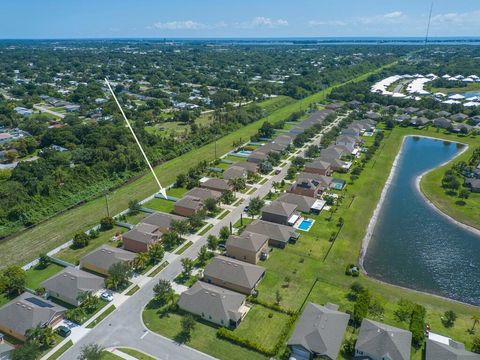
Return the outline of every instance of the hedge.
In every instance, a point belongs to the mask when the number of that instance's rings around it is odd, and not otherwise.
[[[248,301],[255,304],[258,304],[266,308],[292,316],[299,314],[297,313],[299,312],[295,311],[288,309],[283,308],[280,306],[276,304],[261,300],[255,297],[250,297],[249,296]]]
[[[278,345],[276,345],[274,349],[269,349],[255,342],[248,339],[244,339],[238,336],[232,331],[224,327],[222,327],[217,330],[216,336],[220,338],[231,342],[237,345],[256,351],[267,356],[275,356]]]

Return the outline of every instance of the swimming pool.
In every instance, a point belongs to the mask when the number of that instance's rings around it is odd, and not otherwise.
[[[252,151],[242,150],[239,151],[234,154],[236,154],[240,156],[245,156],[249,157],[247,156],[251,155]]]
[[[315,220],[311,219],[302,218],[296,225],[295,227],[300,230],[308,232],[314,224]]]

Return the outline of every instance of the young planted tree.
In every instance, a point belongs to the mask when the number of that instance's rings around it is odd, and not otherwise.
[[[254,216],[255,216],[260,214],[263,207],[265,203],[264,200],[258,197],[255,197],[251,199],[248,206],[248,213],[252,218],[253,220]]]
[[[117,290],[127,285],[130,278],[132,274],[132,270],[128,264],[121,262],[119,262],[112,265],[109,269],[109,276],[107,279],[107,283],[108,287]]]
[[[182,331],[182,336],[181,336],[184,341],[188,341],[191,337],[191,333],[194,329],[196,324],[196,322],[194,318],[191,314],[188,314],[183,317],[181,321]]]
[[[230,229],[226,226],[225,226],[221,228],[219,233],[219,237],[222,242],[226,242],[228,238],[230,235]]]
[[[170,229],[175,232],[179,234],[181,236],[183,236],[189,233],[189,221],[187,220],[172,220],[170,225]]]
[[[90,238],[86,233],[82,232],[75,235],[74,236],[72,246],[76,249],[84,248],[84,247],[88,246],[89,242],[90,242]]]
[[[141,271],[147,267],[150,262],[150,258],[149,254],[145,252],[141,252],[136,255],[132,262],[132,266],[135,270],[140,271]]]
[[[211,234],[210,234],[207,239],[207,245],[210,250],[214,251],[217,249],[219,241],[217,237]]]
[[[101,219],[100,224],[100,229],[103,231],[109,230],[113,228],[115,224],[115,219],[111,217],[105,217]]]
[[[210,213],[213,214],[217,212],[218,210],[217,201],[213,198],[207,198],[204,202],[205,209]]]
[[[158,283],[155,285],[153,289],[155,300],[161,304],[167,304],[173,301],[174,296],[175,294],[172,287],[170,282],[168,280],[160,279]]]
[[[153,244],[149,247],[148,252],[149,259],[151,263],[155,264],[159,263],[163,259],[165,252],[163,246],[159,243],[158,242]]]
[[[194,266],[194,262],[192,259],[188,258],[183,258],[182,257],[181,262],[183,269],[182,275],[185,277],[189,277],[190,276]]]
[[[20,266],[14,265],[10,265],[3,271],[2,282],[3,282],[2,286],[5,292],[13,296],[20,295],[25,290],[26,282],[26,274],[24,270]]]
[[[78,358],[80,360],[101,360],[103,356],[103,351],[104,351],[103,347],[102,347],[97,344],[88,344],[90,345],[85,345],[81,348],[81,352]]]
[[[246,182],[245,178],[241,177],[236,177],[235,178],[231,178],[228,182],[231,187],[232,187],[233,191],[238,192],[246,188]]]

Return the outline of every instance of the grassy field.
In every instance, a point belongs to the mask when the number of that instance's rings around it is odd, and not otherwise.
[[[252,360],[264,360],[267,358],[256,352],[243,348],[221,339],[217,338],[216,334],[217,328],[212,325],[207,325],[206,323],[197,321],[190,340],[185,343],[187,345],[201,351],[209,354],[220,359],[239,360],[249,359]],[[181,329],[181,315],[174,313],[170,313],[164,316],[159,316],[156,309],[148,309],[143,312],[143,320],[145,324],[150,330],[172,339],[178,340]]]
[[[148,215],[147,213],[143,212],[139,212],[132,215],[133,214],[127,214],[126,217],[126,222],[132,225],[136,225],[137,224],[144,218]]]
[[[180,198],[188,191],[186,188],[181,187],[175,188],[175,187],[167,190],[167,195],[175,197]]]
[[[456,93],[460,93],[474,91],[479,91],[480,89],[480,83],[468,83],[467,86],[463,87],[453,88],[438,88],[432,87],[427,85],[428,92],[429,91],[433,93],[440,92],[441,92],[446,94],[454,92]]]
[[[158,211],[159,211],[167,213],[171,213],[173,211],[175,202],[163,199],[155,198],[145,203],[144,204],[145,207]]]
[[[36,266],[26,271],[26,276],[27,278],[26,283],[26,287],[34,290],[41,287],[41,283],[62,270],[63,268],[62,266],[52,263],[51,263],[45,268],[43,268]]]
[[[113,247],[116,247],[116,243],[112,241],[113,236],[118,233],[123,233],[127,231],[127,229],[118,226],[114,226],[114,228],[110,230],[100,232],[99,237],[94,239],[90,240],[89,245],[83,248],[77,249],[70,247],[62,250],[58,253],[53,256],[55,257],[68,262],[72,264],[77,264],[81,258],[90,252],[102,245],[107,244]]]
[[[118,348],[118,350],[131,356],[139,360],[154,360],[156,359],[144,353],[134,349],[128,348]]]

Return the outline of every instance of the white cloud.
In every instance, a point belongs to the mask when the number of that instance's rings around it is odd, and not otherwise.
[[[234,27],[241,28],[253,28],[262,27],[273,28],[287,26],[289,25],[288,21],[284,19],[274,19],[267,17],[259,16],[252,19],[252,20],[234,24]]]
[[[452,13],[438,14],[432,17],[431,22],[432,25],[443,25],[447,24],[464,25],[473,24],[478,26],[478,24],[480,17],[480,9],[475,11],[468,12],[462,13]]]
[[[397,24],[403,22],[407,17],[405,14],[400,11],[394,11],[389,13],[378,15],[371,16],[367,17],[361,17],[357,19],[360,23],[365,25],[372,24]]]
[[[307,24],[311,27],[324,26],[345,26],[348,24],[344,21],[338,20],[318,21],[314,20],[310,20]]]
[[[206,25],[203,24],[192,20],[186,20],[184,21],[176,21],[162,22],[158,22],[153,25],[153,27],[157,29],[168,30],[194,30],[206,28]]]

